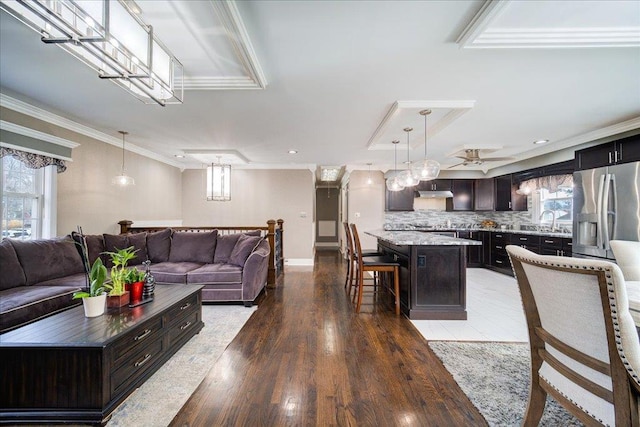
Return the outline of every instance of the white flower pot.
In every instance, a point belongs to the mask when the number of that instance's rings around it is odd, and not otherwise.
[[[86,318],[87,317],[96,317],[104,314],[106,305],[106,301],[107,293],[94,297],[86,297],[82,299]]]

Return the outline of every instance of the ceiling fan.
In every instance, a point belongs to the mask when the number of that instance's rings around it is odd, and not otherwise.
[[[462,165],[464,166],[473,165],[481,165],[485,162],[494,161],[498,161],[515,160],[515,157],[493,157],[481,158],[479,154],[479,149],[464,149],[465,155],[463,156],[454,156],[463,160],[463,162],[449,167],[449,169],[455,167]]]

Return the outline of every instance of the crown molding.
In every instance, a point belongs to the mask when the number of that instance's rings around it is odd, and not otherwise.
[[[0,129],[36,139],[48,142],[57,145],[73,149],[81,145],[75,142],[38,131],[9,122],[0,119]]]
[[[5,94],[0,93],[0,106],[4,107],[9,109],[34,118],[77,133],[102,142],[121,148],[123,140],[94,129],[27,103],[11,97]],[[127,141],[126,150],[180,169],[185,168],[182,164],[174,160],[158,154],[149,150],[138,146]]]
[[[236,89],[264,89],[253,78],[249,77],[185,77],[183,80],[184,90],[213,90]]]

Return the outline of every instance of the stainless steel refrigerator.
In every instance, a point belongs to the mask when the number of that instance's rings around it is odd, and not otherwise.
[[[609,244],[610,240],[621,240],[640,241],[640,162],[629,163],[574,172],[573,217],[573,257],[615,260],[615,258]]]

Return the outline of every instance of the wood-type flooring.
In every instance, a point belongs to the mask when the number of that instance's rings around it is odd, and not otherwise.
[[[394,316],[389,304],[374,304],[371,296],[365,303],[360,314],[356,314],[343,288],[346,263],[336,251],[317,251],[314,270],[297,267],[288,268],[283,278],[259,302],[259,308],[232,342],[173,421],[172,426],[482,426],[486,423],[407,318]]]

